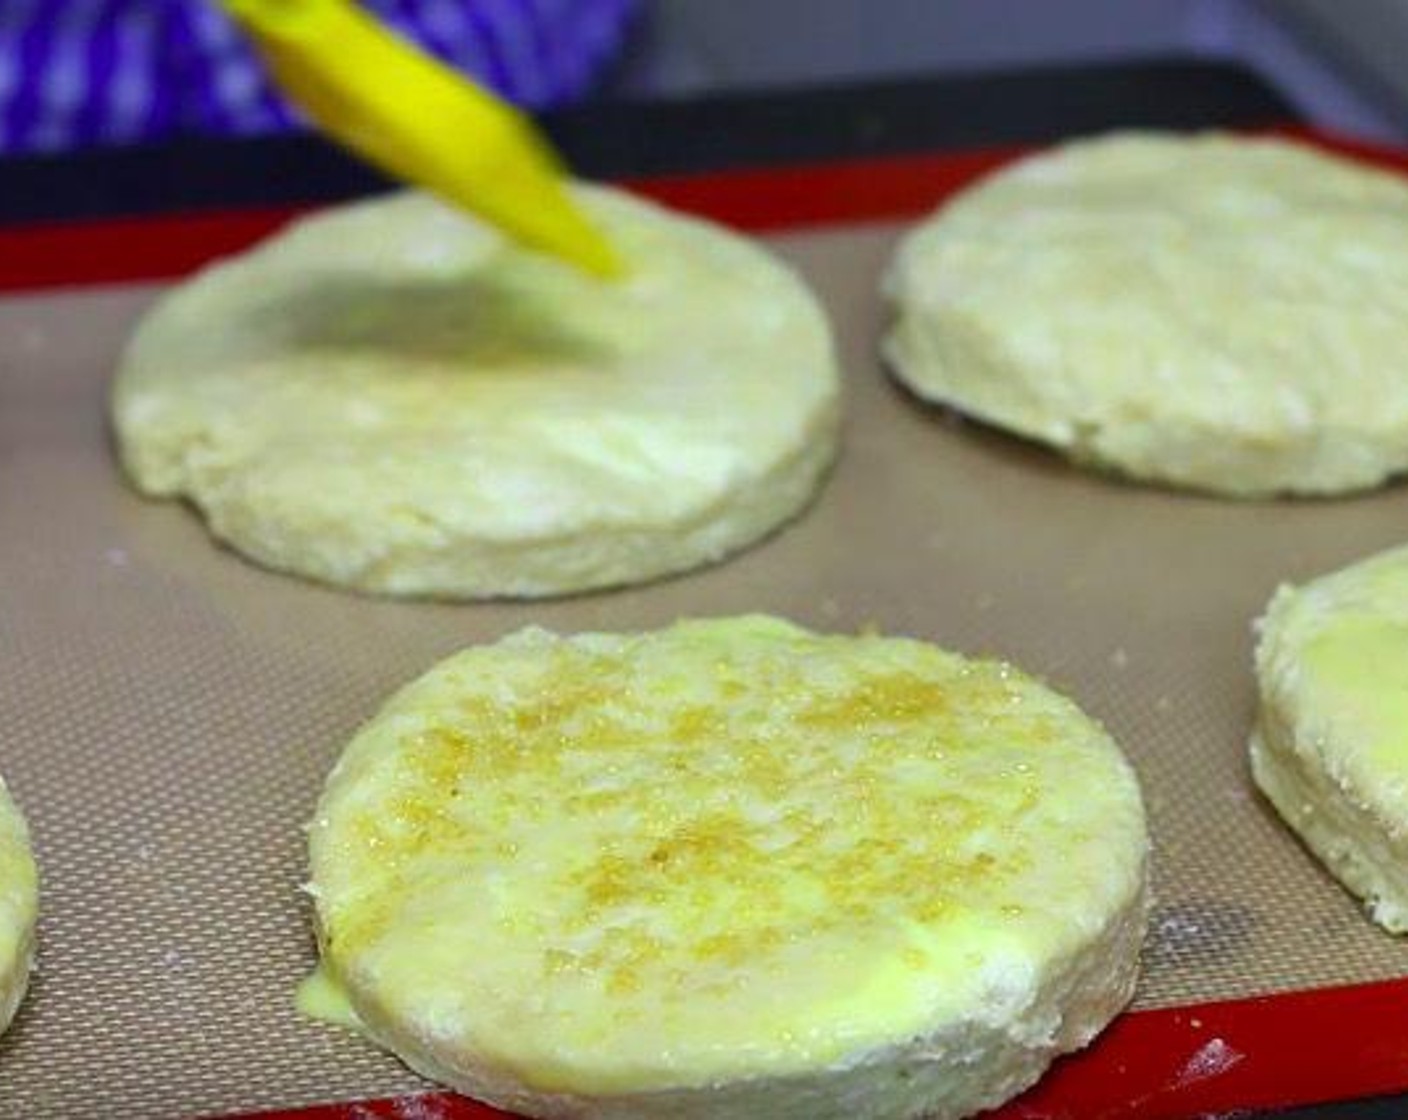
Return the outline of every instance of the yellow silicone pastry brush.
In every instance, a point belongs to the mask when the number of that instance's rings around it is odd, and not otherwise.
[[[224,0],[225,6],[256,42],[279,85],[327,134],[397,178],[414,183],[479,216],[522,243],[572,263],[598,276],[615,276],[622,268],[611,246],[574,203],[564,186],[565,171],[548,143],[524,114],[397,36],[348,0]]]

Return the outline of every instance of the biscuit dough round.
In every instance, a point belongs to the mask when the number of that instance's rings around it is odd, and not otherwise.
[[[2,781],[0,781],[0,1031],[4,1030],[12,1020],[25,993],[32,965],[38,904],[38,879],[25,822]]]
[[[1375,920],[1393,932],[1408,932],[1408,546],[1368,558],[1299,587],[1280,587],[1261,622],[1256,662],[1260,693],[1259,719],[1250,743],[1254,780],[1288,824],[1336,877],[1366,902]]]
[[[896,319],[884,347],[896,375],[919,395],[1051,446],[1080,461],[1141,479],[1239,497],[1280,493],[1329,494],[1368,488],[1408,468],[1408,185],[1404,178],[1283,140],[1129,133],[1079,141],[1020,161],[963,192],[905,239],[886,280]]]
[[[548,1117],[828,1120],[966,1116],[1020,1093],[1060,1053],[1084,1046],[1131,998],[1146,918],[1146,825],[1136,780],[1114,742],[1070,702],[1003,663],[967,660],[915,640],[817,635],[777,619],[751,617],[681,623],[660,632],[559,637],[536,628],[450,658],[404,689],[354,738],[330,777],[310,833],[311,883],[323,960],[316,984],[341,988],[365,1031],[424,1074],[512,1111]]]
[[[813,297],[786,267],[738,235],[607,188],[580,186],[575,193],[629,262],[625,280],[606,283],[504,242],[498,234],[420,194],[409,193],[339,208],[299,222],[251,251],[205,271],[160,302],[130,343],[114,387],[113,411],[121,458],[133,482],[148,495],[187,497],[219,538],[266,566],[373,592],[446,597],[542,596],[639,581],[717,560],[793,517],[813,494],[836,450],[839,386],[829,328]]]

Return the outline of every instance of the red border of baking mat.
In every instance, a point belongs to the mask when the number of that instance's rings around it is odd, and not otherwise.
[[[1252,1109],[1268,1109],[1408,1091],[1408,982],[1408,978],[1129,1013],[1116,1020],[1088,1049],[1060,1060],[1034,1089],[992,1115],[994,1120],[1172,1120]],[[749,230],[907,218],[927,212],[944,196],[1026,150],[1014,147],[655,177],[625,184],[665,203]],[[308,206],[0,226],[0,291],[29,291],[53,287],[165,279],[250,245]],[[436,1092],[392,1099],[334,1104],[258,1114],[266,1120],[490,1120],[508,1115],[454,1094]],[[1408,172],[1408,153],[1298,129],[1284,131],[1375,164]]]

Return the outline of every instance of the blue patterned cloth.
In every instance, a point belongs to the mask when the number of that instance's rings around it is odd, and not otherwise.
[[[96,145],[133,143],[184,133],[247,135],[298,127],[298,119],[272,87],[247,41],[212,0],[0,0],[0,152],[44,152]],[[390,24],[442,58],[519,103],[536,109],[579,97],[618,47],[637,0],[362,0]]]

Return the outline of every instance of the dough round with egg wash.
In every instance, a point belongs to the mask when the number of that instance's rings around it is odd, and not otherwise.
[[[1250,743],[1253,778],[1277,811],[1335,877],[1364,901],[1376,922],[1396,933],[1408,932],[1408,546],[1370,557],[1300,586],[1279,588],[1260,622],[1256,664],[1260,695],[1259,717]]]
[[[817,489],[837,448],[838,378],[829,328],[813,296],[785,265],[739,235],[608,188],[578,186],[575,197],[615,244],[629,271],[610,283],[507,243],[492,229],[415,192],[344,206],[310,217],[174,289],[141,323],[122,361],[113,392],[113,417],[122,462],[135,485],[147,495],[186,498],[203,513],[214,535],[270,568],[371,592],[438,597],[544,596],[641,581],[719,560],[795,516]]]
[[[310,831],[311,881],[322,960],[314,985],[340,990],[361,1029],[427,1076],[513,1112],[542,1117],[824,1120],[967,1116],[1012,1097],[1037,1079],[1055,1055],[1084,1046],[1131,998],[1146,918],[1146,824],[1136,780],[1113,740],[1075,705],[1003,662],[968,660],[916,640],[818,635],[769,616],[680,622],[659,632],[560,636],[535,628],[449,658],[400,692],[351,742],[330,777]]]
[[[26,991],[33,958],[38,905],[38,879],[25,822],[4,784],[0,780],[0,1032],[10,1024]]]
[[[896,376],[920,396],[1055,448],[1081,462],[1130,477],[1237,497],[1339,493],[1372,487],[1408,468],[1408,185],[1402,177],[1295,142],[1212,134],[1119,133],[1070,143],[1020,160],[958,195],[906,238],[885,281],[895,318],[884,348]]]

